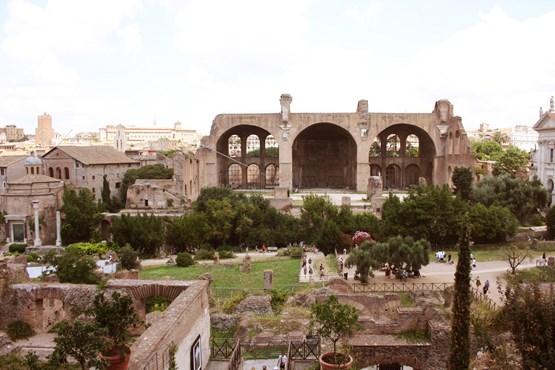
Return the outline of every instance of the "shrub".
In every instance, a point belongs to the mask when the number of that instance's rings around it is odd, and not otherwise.
[[[224,303],[222,309],[224,313],[232,314],[235,309],[240,302],[247,297],[248,293],[244,291],[235,295]]]
[[[118,254],[121,264],[124,269],[129,270],[136,269],[140,267],[140,263],[138,260],[138,252],[133,249],[129,244],[127,244],[119,250]]]
[[[271,306],[273,310],[275,313],[279,313],[287,300],[289,294],[285,291],[274,290],[270,290],[271,302]]]
[[[83,256],[79,254],[79,251],[75,250],[71,250],[55,258],[53,263],[56,267],[56,272],[59,278],[60,282],[64,283],[85,284],[94,284],[98,283],[100,279],[95,272],[97,267],[95,262],[90,256]]]
[[[221,250],[223,251],[219,251],[219,255],[220,259],[228,259],[236,257],[234,253],[232,251],[226,250]]]
[[[31,326],[26,322],[18,320],[9,324],[7,329],[7,333],[11,340],[14,341],[21,339],[25,339],[30,337],[34,335],[35,333]]]
[[[24,253],[27,247],[27,244],[23,243],[14,243],[9,245],[9,252],[13,253],[17,252],[18,253]]]
[[[38,254],[33,252],[33,253],[28,254],[27,257],[27,261],[30,262],[36,262],[38,260],[39,256]]]
[[[82,254],[91,255],[100,255],[104,254],[108,252],[109,248],[105,243],[91,243],[82,242],[78,243],[71,244],[66,247],[66,251],[74,250],[78,251]]]
[[[176,265],[179,267],[187,267],[195,264],[192,256],[190,253],[184,252],[180,252],[182,253],[177,254],[176,261]]]
[[[145,300],[146,310],[147,313],[158,311],[162,312],[172,303],[172,299],[162,296],[153,296],[149,297]]]
[[[215,257],[215,253],[214,249],[210,248],[202,248],[198,250],[197,250],[195,254],[195,260],[213,260]]]
[[[529,224],[532,226],[542,226],[543,224],[543,220],[540,214],[533,214],[529,219]]]
[[[295,259],[299,259],[302,257],[303,253],[303,251],[301,247],[293,247],[289,248],[289,255],[290,257]]]

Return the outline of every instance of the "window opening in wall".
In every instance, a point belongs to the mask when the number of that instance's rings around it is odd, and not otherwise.
[[[149,203],[148,199],[145,199],[144,204],[145,202],[145,207],[148,207],[149,205]]]
[[[550,149],[550,162],[553,162],[554,156],[554,149]]]
[[[115,187],[117,189],[119,189],[121,186],[121,182],[116,182]]]
[[[95,175],[92,175],[92,179],[95,180]]]

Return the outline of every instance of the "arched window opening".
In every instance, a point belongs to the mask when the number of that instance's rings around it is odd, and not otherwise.
[[[392,134],[387,137],[386,156],[389,157],[399,157],[401,144],[399,136],[395,134]]]
[[[242,180],[242,169],[240,165],[238,164],[231,164],[228,169],[228,175],[229,183],[227,184],[233,188],[238,188],[241,186]]]
[[[61,180],[62,179],[62,175],[61,170],[58,166],[56,169],[56,178]]]
[[[252,164],[247,167],[247,184],[249,188],[259,188],[260,186],[260,171],[259,166],[255,164]]]
[[[246,145],[247,143],[247,157],[253,158],[254,157],[260,157],[260,140],[258,136],[253,134],[252,134],[247,137]]]
[[[269,164],[266,168],[265,170],[266,186],[276,186],[279,184],[279,180],[278,175],[277,166],[273,164]]]
[[[228,140],[228,155],[231,157],[241,157],[242,150],[241,147],[241,140],[239,136],[234,134],[233,136],[232,134]]]
[[[69,179],[70,178],[69,169],[70,168],[65,167],[64,170],[65,179]]]
[[[49,167],[49,175],[50,177],[54,177],[54,169],[51,167]]]
[[[279,158],[279,149],[278,144],[275,138],[271,135],[270,135],[266,137],[265,142],[265,157],[274,158]]]
[[[407,157],[411,157],[418,158],[419,156],[419,138],[415,134],[411,134],[407,136],[406,143],[406,155]]]
[[[370,148],[369,155],[370,158],[377,158],[381,157],[381,142],[379,138],[375,138]]]

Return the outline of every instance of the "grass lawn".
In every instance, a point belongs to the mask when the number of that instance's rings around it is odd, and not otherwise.
[[[240,264],[227,265],[223,260],[216,268],[210,264],[196,264],[192,266],[183,268],[175,266],[166,266],[142,270],[140,274],[141,279],[154,280],[160,280],[169,275],[173,280],[195,280],[205,273],[210,273],[214,276],[212,285],[213,289],[224,288],[253,289],[263,289],[264,285],[264,270],[273,270],[273,285],[275,290],[285,286],[299,285],[300,260],[287,257],[274,257],[274,258],[262,261],[253,261],[251,265],[251,273],[239,272]]]

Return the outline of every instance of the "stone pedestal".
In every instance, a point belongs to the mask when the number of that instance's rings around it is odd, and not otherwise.
[[[350,207],[351,205],[351,197],[349,196],[342,196],[341,201],[341,206],[345,206]]]
[[[383,195],[383,186],[382,177],[380,176],[370,176],[368,181],[367,194],[367,199],[370,200],[374,197],[382,197]]]
[[[285,187],[275,187],[274,190],[274,198],[288,198],[287,190],[289,190]]]
[[[269,291],[273,289],[273,271],[271,270],[265,270],[264,273],[264,291]]]
[[[547,259],[548,266],[555,266],[555,257],[551,256],[550,255]]]

